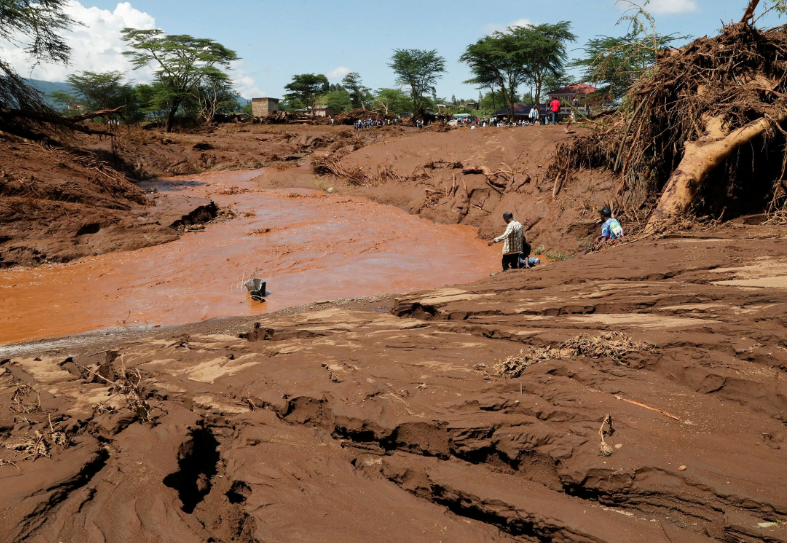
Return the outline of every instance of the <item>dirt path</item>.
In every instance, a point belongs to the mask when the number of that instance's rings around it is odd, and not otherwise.
[[[787,541],[787,486],[784,426],[787,416],[785,327],[787,255],[784,250],[785,228],[731,227],[699,236],[628,245],[528,272],[510,272],[468,285],[401,296],[388,314],[370,306],[309,308],[244,322],[213,321],[121,340],[98,339],[91,346],[0,351],[0,419],[1,459],[17,464],[0,466],[0,541],[268,541],[487,541],[642,542]],[[530,364],[517,377],[497,378],[497,363],[513,355]],[[615,352],[599,350],[593,339],[612,332],[626,335]],[[611,454],[602,455],[600,427]],[[67,448],[58,433],[62,429],[70,439]]]

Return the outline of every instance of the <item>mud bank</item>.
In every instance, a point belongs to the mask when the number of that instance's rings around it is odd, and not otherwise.
[[[61,265],[0,270],[0,344],[106,329],[139,328],[191,323],[222,316],[254,315],[317,301],[410,291],[475,280],[498,268],[499,248],[491,249],[477,239],[477,231],[468,227],[439,225],[409,215],[401,210],[359,198],[308,190],[262,190],[253,180],[260,172],[227,172],[141,184],[173,199],[203,200],[233,211],[234,219],[186,234],[175,242],[130,252],[118,252]],[[253,276],[267,279],[270,294],[265,303],[253,302],[242,283]]]
[[[519,541],[687,543],[786,541],[787,499],[785,424],[787,417],[787,351],[784,340],[787,264],[784,228],[732,227],[698,236],[629,245],[526,272],[517,270],[468,285],[400,296],[389,314],[358,307],[319,309],[264,317],[229,326],[219,320],[76,348],[46,348],[0,357],[0,485],[0,541],[132,540],[245,542],[282,541]],[[610,333],[622,333],[633,342],[616,350],[568,348]],[[499,363],[511,357],[529,362],[518,377],[498,376]],[[551,356],[535,356],[551,346]]]

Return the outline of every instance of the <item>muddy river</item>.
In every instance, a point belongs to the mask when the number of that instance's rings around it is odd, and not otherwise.
[[[217,317],[255,315],[312,302],[427,289],[479,279],[498,268],[499,246],[489,249],[470,226],[440,225],[414,217],[402,210],[359,198],[313,190],[262,190],[255,181],[261,172],[232,172],[157,182],[160,191],[212,198],[220,207],[231,207],[239,216],[227,222],[208,225],[204,231],[185,234],[179,241],[129,252],[113,253],[63,264],[0,270],[0,344],[109,329],[151,327],[189,323]],[[242,283],[251,276],[267,280],[269,296],[264,304],[250,299]]]

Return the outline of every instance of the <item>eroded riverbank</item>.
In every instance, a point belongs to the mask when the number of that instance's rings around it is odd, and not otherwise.
[[[261,172],[238,172],[201,175],[146,184],[163,192],[210,198],[222,207],[234,209],[238,217],[225,223],[209,225],[204,231],[188,233],[175,242],[134,251],[113,253],[60,265],[0,270],[0,345],[104,329],[150,327],[190,323],[221,316],[249,316],[322,300],[418,290],[475,280],[498,268],[498,248],[489,249],[471,227],[435,224],[410,215],[400,209],[359,198],[302,189],[262,190],[255,180]],[[266,278],[271,295],[264,304],[249,300],[241,283],[252,276]]]

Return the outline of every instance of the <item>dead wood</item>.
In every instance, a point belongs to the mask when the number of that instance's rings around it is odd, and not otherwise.
[[[762,31],[751,24],[758,0],[751,0],[742,23],[725,26],[718,36],[699,38],[681,49],[659,52],[655,66],[632,87],[618,112],[597,125],[594,132],[560,143],[546,177],[555,182],[553,193],[559,192],[570,170],[601,168],[616,172],[621,177],[620,194],[625,212],[637,212],[639,218],[649,214],[651,226],[668,218],[684,216],[699,205],[701,213],[708,213],[711,200],[719,202],[716,209],[725,209],[734,193],[741,208],[779,207],[787,201],[787,191],[779,189],[784,172],[777,178],[771,176],[775,164],[782,164],[787,156],[787,43],[787,34],[780,28]],[[782,156],[780,160],[767,159],[775,153]],[[781,193],[781,201],[772,202]]]

